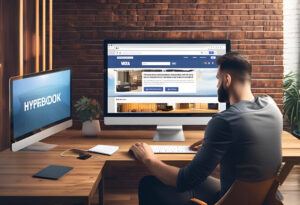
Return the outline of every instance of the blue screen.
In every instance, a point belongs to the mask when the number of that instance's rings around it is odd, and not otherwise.
[[[15,140],[24,135],[31,132],[44,127],[52,123],[62,120],[71,116],[71,97],[70,88],[71,84],[70,73],[70,69],[61,71],[25,78],[23,79],[13,80],[12,85],[12,94],[11,99],[13,127],[13,136]]]

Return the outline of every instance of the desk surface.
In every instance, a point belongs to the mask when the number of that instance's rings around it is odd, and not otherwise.
[[[80,131],[69,130],[60,133],[45,140],[43,142],[58,144],[58,146],[51,151],[45,152],[20,151],[14,153],[9,150],[6,150],[0,153],[0,197],[22,196],[53,197],[81,197],[86,201],[96,191],[99,182],[102,176],[102,171],[106,161],[111,161],[118,162],[123,161],[135,163],[133,158],[129,156],[127,152],[130,146],[135,142],[140,141],[152,144],[184,144],[189,145],[203,137],[204,131],[185,131],[186,142],[153,142],[152,137],[155,131],[102,131],[99,137],[82,137]],[[107,156],[94,154],[96,157],[85,160],[79,160],[73,157],[61,157],[60,153],[66,149],[73,148],[87,149],[97,144],[120,145],[119,151],[112,156]],[[296,163],[300,163],[300,141],[285,131],[282,136],[282,147],[283,161],[292,161]],[[72,171],[59,180],[55,181],[33,178],[31,176],[49,164],[57,164],[75,167]],[[193,154],[159,154],[158,158],[164,161],[183,161],[188,162],[193,158]]]

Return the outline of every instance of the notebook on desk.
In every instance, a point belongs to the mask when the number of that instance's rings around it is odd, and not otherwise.
[[[74,168],[70,167],[57,165],[50,165],[45,168],[41,170],[37,173],[33,175],[33,177],[38,178],[48,179],[57,180],[63,176],[71,170]]]
[[[90,152],[101,154],[107,155],[111,155],[115,153],[119,148],[118,146],[104,145],[97,145],[93,147],[88,150]]]

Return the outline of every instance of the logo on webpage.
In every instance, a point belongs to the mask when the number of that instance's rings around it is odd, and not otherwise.
[[[130,61],[121,61],[121,65],[124,66],[130,66]]]

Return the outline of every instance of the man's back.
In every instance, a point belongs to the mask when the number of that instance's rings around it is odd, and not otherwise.
[[[234,142],[228,152],[221,161],[221,180],[222,190],[227,190],[236,178],[237,179],[251,181],[257,181],[269,178],[275,175],[281,164],[281,143],[282,121],[282,116],[275,102],[270,97],[267,96],[263,97],[257,97],[254,102],[246,101],[242,101],[233,105],[226,111],[220,114],[221,117],[228,121],[231,128],[231,132]]]
[[[208,125],[205,134],[204,143],[192,162],[188,166],[181,169],[177,179],[177,185],[178,189],[184,190],[192,188],[209,176],[217,164],[220,163],[221,169],[221,196],[225,193],[236,179],[251,181],[259,181],[274,176],[281,164],[281,143],[282,121],[282,116],[275,102],[268,96],[258,97],[253,101],[241,101],[233,105],[227,110],[215,115]]]

